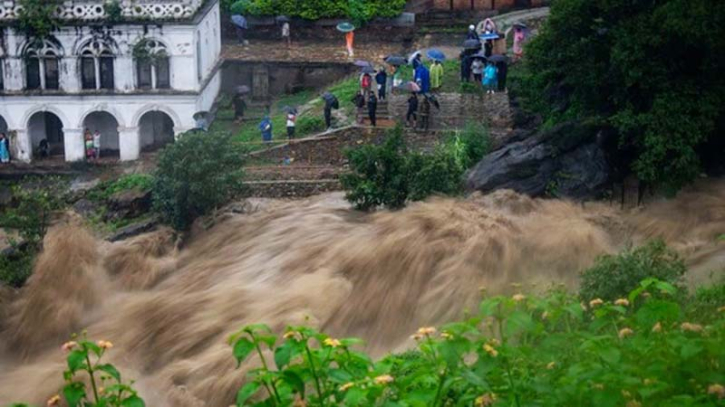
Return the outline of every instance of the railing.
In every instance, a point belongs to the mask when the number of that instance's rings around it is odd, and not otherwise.
[[[192,17],[202,4],[203,0],[124,0],[119,2],[121,9],[121,17],[125,19],[144,19],[159,20],[182,19]],[[82,20],[87,21],[108,19],[104,1],[78,0],[68,0],[59,4],[56,11],[55,16],[62,20]],[[16,19],[22,9],[18,1],[14,0],[0,1],[0,20],[6,21]]]

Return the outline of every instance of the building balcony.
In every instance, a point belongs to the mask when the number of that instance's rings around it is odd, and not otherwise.
[[[69,22],[76,21],[92,21],[117,20],[126,21],[149,20],[181,20],[193,17],[206,0],[78,0],[67,0],[60,2],[55,15],[58,19]],[[0,0],[0,22],[15,20],[22,9],[19,0]],[[115,2],[120,8],[120,14],[112,15],[109,11]]]

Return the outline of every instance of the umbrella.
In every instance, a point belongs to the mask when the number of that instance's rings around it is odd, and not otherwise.
[[[417,51],[413,53],[408,57],[408,63],[412,65],[414,60],[420,55],[421,55],[421,51]]]
[[[367,67],[363,67],[361,71],[362,74],[373,74],[376,72],[374,68],[371,66],[365,66]]]
[[[203,118],[205,118],[208,114],[208,112],[206,111],[199,111],[193,115],[193,119],[196,120]]]
[[[408,63],[407,59],[405,57],[392,55],[387,57],[383,60],[388,64],[394,66],[398,66],[405,65]]]
[[[336,26],[337,30],[344,33],[350,32],[355,30],[355,26],[352,24],[348,22],[342,22]]]
[[[290,20],[290,18],[286,16],[282,15],[278,16],[275,19],[277,23],[282,23],[291,21]]]
[[[437,61],[444,61],[446,58],[445,54],[441,51],[436,49],[431,49],[426,52],[426,55],[429,59]]]
[[[285,106],[282,108],[283,111],[287,113],[291,113],[296,115],[298,112],[297,107]]]
[[[231,20],[234,25],[240,28],[246,29],[248,28],[247,21],[242,15],[232,15]]]
[[[485,55],[484,53],[479,51],[479,52],[474,54],[470,56],[470,58],[475,59],[481,59],[486,60],[488,59]]]
[[[466,49],[480,49],[481,45],[481,44],[480,40],[476,39],[469,39],[465,41],[464,40],[463,47]]]
[[[480,39],[485,41],[486,40],[494,40],[499,38],[500,37],[498,33],[490,33],[486,34],[482,34],[480,35]]]
[[[245,94],[250,92],[252,90],[248,87],[250,86],[243,85],[241,86],[239,86],[235,89],[237,94]]]
[[[370,67],[373,65],[369,62],[361,60],[358,60],[354,62],[354,65],[362,68],[366,67]]]
[[[519,28],[523,29],[527,29],[528,28],[526,24],[518,22],[516,24],[515,22],[513,26]]]
[[[508,61],[508,57],[506,55],[496,54],[498,55],[493,55],[487,58],[489,62],[496,63],[502,62],[506,62]]]
[[[420,92],[421,88],[420,87],[417,83],[410,81],[409,81],[400,85],[395,89],[398,89],[403,91],[416,92]]]
[[[339,108],[339,102],[337,98],[332,94],[330,92],[326,92],[322,95],[322,99],[326,101],[325,102],[330,104],[334,110]]]

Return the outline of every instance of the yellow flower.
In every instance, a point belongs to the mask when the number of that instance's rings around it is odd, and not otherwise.
[[[77,346],[77,342],[73,341],[71,341],[64,343],[61,347],[63,351],[68,352],[72,350],[73,348]]]
[[[582,310],[586,312],[587,310],[587,308],[585,304],[583,303],[585,302],[580,302],[580,306]]]
[[[302,337],[300,333],[296,331],[287,331],[283,336],[284,339],[293,339],[297,341],[301,341],[302,339]]]
[[[725,398],[725,387],[722,386],[724,385],[717,384],[713,384],[708,386],[707,393],[710,395],[715,395],[719,398],[717,399],[721,399]]]
[[[326,338],[323,343],[328,346],[335,348],[339,347],[342,345],[340,341],[336,339],[328,338]]]
[[[444,339],[452,339],[453,337],[450,333],[446,332],[442,332],[441,335]]]
[[[437,331],[435,327],[422,327],[418,329],[417,334],[423,336],[429,336],[435,334]]]
[[[600,383],[594,383],[592,386],[593,388],[598,390],[602,390],[604,389],[604,385]]]
[[[46,405],[49,407],[57,406],[61,403],[60,402],[61,399],[59,395],[54,395],[54,396],[47,400],[47,401]]]
[[[512,299],[517,302],[520,302],[526,299],[525,295],[519,293],[514,295],[513,295]]]
[[[685,322],[681,324],[681,328],[683,331],[696,332],[702,332],[703,328],[701,325],[697,324],[693,324],[688,322]]]
[[[623,328],[619,331],[618,335],[620,339],[630,336],[634,333],[632,329],[628,328]]]
[[[631,400],[627,402],[626,407],[641,407],[642,405],[641,403],[635,400]]]
[[[485,407],[492,406],[496,400],[497,399],[495,394],[493,393],[487,393],[483,395],[476,398],[475,402],[475,406],[478,407]]]
[[[626,307],[630,305],[629,301],[626,299],[622,298],[615,300],[615,305],[623,306]]]
[[[415,333],[417,334],[412,335],[411,338],[417,341],[421,340],[423,337],[422,335]]]
[[[497,357],[498,353],[498,351],[492,346],[488,344],[484,344],[483,347],[483,348],[489,355],[493,357]]]
[[[97,345],[102,349],[109,349],[113,348],[113,344],[110,341],[100,340],[97,343]]]
[[[603,304],[603,300],[599,298],[595,298],[597,299],[594,299],[589,302],[589,306],[592,308],[594,308]]]
[[[626,390],[622,390],[621,393],[623,397],[628,399],[631,398],[631,394],[630,392]]]
[[[354,383],[353,382],[349,382],[343,385],[339,388],[339,391],[343,392],[353,387],[354,385]]]
[[[382,376],[375,377],[374,380],[375,383],[380,385],[382,384],[386,384],[390,383],[394,381],[393,377],[389,375],[380,375]]]
[[[546,367],[549,370],[553,370],[555,367],[556,363],[552,361],[553,362],[549,362]]]
[[[658,322],[653,326],[652,331],[656,333],[661,332],[662,328],[662,326],[660,322]]]
[[[501,343],[498,339],[494,338],[491,338],[488,343],[492,345],[493,346],[500,346],[501,344]]]

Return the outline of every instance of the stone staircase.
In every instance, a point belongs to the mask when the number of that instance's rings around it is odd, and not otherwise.
[[[390,128],[395,127],[396,123],[395,119],[392,115],[389,108],[389,99],[384,100],[379,100],[376,113],[376,122],[377,127],[386,128]],[[357,110],[357,123],[362,126],[372,126],[371,122],[369,118],[367,106]]]

